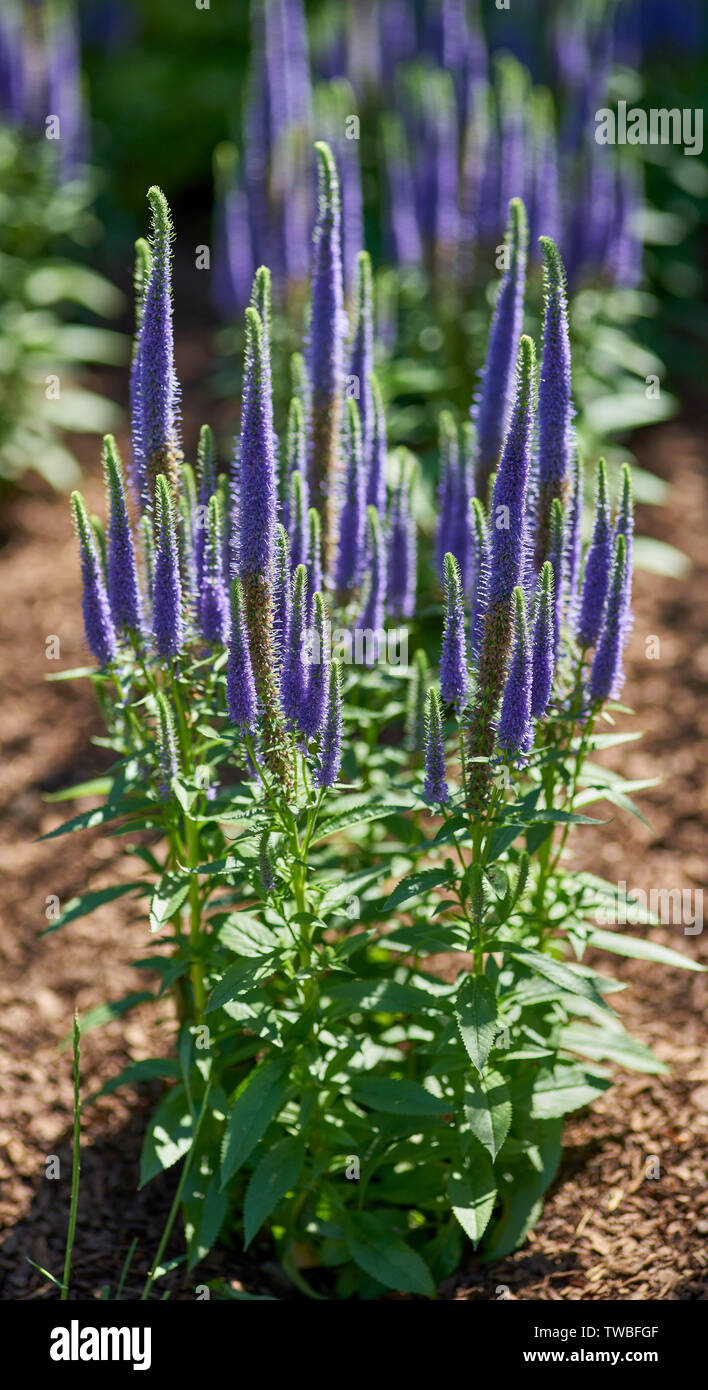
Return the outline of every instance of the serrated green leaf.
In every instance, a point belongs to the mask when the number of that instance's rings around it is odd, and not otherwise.
[[[273,957],[269,955],[259,955],[249,959],[235,963],[226,973],[213,990],[204,1012],[209,1013],[240,997],[251,994],[256,983],[273,970]]]
[[[373,1076],[359,1076],[352,1083],[352,1097],[358,1103],[389,1114],[439,1116],[450,1113],[452,1108],[451,1103],[432,1094],[422,1085],[414,1081]]]
[[[244,1205],[244,1249],[248,1247],[263,1223],[268,1218],[279,1201],[297,1184],[305,1157],[305,1147],[302,1137],[287,1135],[265,1154],[251,1176],[246,1193]]]
[[[407,808],[401,804],[392,804],[368,800],[365,804],[331,817],[321,823],[317,832],[312,841],[313,845],[333,834],[339,833],[360,824],[364,824],[396,814]]]
[[[497,1193],[497,1187],[491,1162],[486,1152],[479,1147],[475,1147],[474,1153],[464,1171],[449,1177],[447,1190],[454,1214],[470,1240],[476,1246],[484,1234],[494,1209]]]
[[[435,1286],[426,1262],[403,1239],[388,1232],[380,1226],[372,1215],[361,1212],[350,1218],[345,1237],[350,1256],[363,1271],[385,1287],[398,1291],[418,1294],[431,1299],[435,1297]]]
[[[254,1068],[240,1088],[228,1116],[222,1144],[221,1173],[221,1189],[236,1174],[283,1105],[288,1086],[289,1059],[282,1057],[268,1057]]]
[[[671,966],[703,973],[707,969],[699,962],[684,954],[643,938],[633,937],[618,931],[607,931],[591,927],[587,935],[588,944],[623,956],[654,961]],[[633,910],[631,903],[629,910]]]
[[[479,1077],[472,1073],[465,1079],[464,1112],[470,1130],[489,1153],[492,1159],[496,1158],[508,1133],[512,1116],[512,1106],[509,1091],[502,1075],[497,1070],[487,1069]]]
[[[458,991],[455,1006],[455,1015],[459,1031],[468,1055],[480,1074],[483,1070],[494,1042],[496,1032],[497,1002],[493,986],[485,976],[468,976]]]
[[[157,1173],[167,1170],[188,1152],[192,1143],[194,1123],[184,1088],[180,1083],[170,1091],[159,1104],[150,1121],[142,1146],[139,1188],[144,1187]]]
[[[531,1107],[531,1113],[534,1118],[543,1119],[557,1118],[590,1103],[611,1086],[611,1081],[604,1075],[590,1071],[580,1066],[559,1064],[550,1072],[541,1073],[534,1085]]]
[[[450,878],[449,871],[442,869],[426,869],[421,871],[410,873],[400,880],[388,898],[383,906],[383,911],[389,911],[400,906],[404,903],[423,895],[432,889],[448,883]]]
[[[163,875],[153,892],[150,908],[150,931],[156,931],[177,912],[184,902],[189,892],[190,880],[190,874],[177,872]]]
[[[651,1050],[620,1027],[600,1028],[573,1022],[564,1027],[561,1038],[562,1049],[599,1061],[609,1060],[631,1069],[650,1074],[668,1074],[669,1068],[655,1056]]]
[[[549,956],[534,950],[506,943],[498,943],[498,947],[526,965],[533,971],[545,977],[564,991],[578,994],[598,1004],[603,1004],[602,998],[593,983],[574,967],[562,963]],[[494,948],[490,942],[490,950]]]
[[[43,937],[59,930],[69,923],[89,915],[100,907],[138,889],[145,891],[148,886],[140,880],[127,883],[123,883],[88,893],[70,900],[60,914],[40,935]]]

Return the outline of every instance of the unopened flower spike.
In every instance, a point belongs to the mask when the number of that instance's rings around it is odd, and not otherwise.
[[[385,648],[385,634],[384,629],[387,582],[387,558],[379,515],[374,507],[367,508],[366,541],[367,572],[364,589],[364,604],[357,624],[363,632],[372,632],[373,643],[366,646],[366,664],[373,664]]]
[[[537,495],[535,500],[536,528],[534,547],[534,560],[537,571],[550,552],[551,511],[554,499],[558,498],[564,506],[568,489],[570,456],[572,444],[572,420],[574,412],[571,395],[571,367],[565,272],[558,248],[550,238],[543,235],[540,239],[544,260],[544,311],[543,344],[538,395],[538,432]]]
[[[267,828],[262,834],[259,845],[259,875],[262,888],[266,894],[270,894],[276,886],[276,875],[272,852],[270,845],[271,831]]]
[[[455,557],[449,553],[444,558],[445,615],[440,666],[440,695],[443,703],[454,705],[459,712],[466,703],[468,685],[462,587],[459,567]]]
[[[251,291],[250,304],[257,312],[262,323],[266,345],[270,348],[272,329],[272,285],[270,268],[263,265],[256,270]]]
[[[350,398],[346,402],[344,445],[346,464],[345,487],[339,517],[339,539],[336,568],[336,587],[341,594],[357,586],[360,580],[364,559],[364,545],[366,510],[366,478],[364,464],[361,419],[359,408],[355,400]]]
[[[405,745],[411,752],[420,753],[424,747],[425,737],[425,710],[429,678],[429,667],[424,648],[419,648],[414,657],[408,687],[408,693],[406,703]]]
[[[337,659],[330,661],[329,669],[327,710],[322,737],[322,749],[320,757],[320,764],[314,775],[315,784],[321,789],[332,787],[336,782],[341,768],[342,748],[342,711],[341,666]]]
[[[298,565],[293,578],[291,612],[288,639],[284,652],[280,686],[280,698],[283,711],[291,727],[301,727],[301,717],[306,703],[308,691],[309,669],[307,658],[307,572],[304,565]]]
[[[230,720],[237,726],[252,730],[255,726],[257,709],[256,692],[244,612],[243,594],[239,577],[234,576],[231,587],[231,625],[226,682],[227,707]]]
[[[356,388],[354,399],[358,401],[361,421],[362,447],[366,497],[368,502],[368,486],[372,469],[375,416],[371,377],[374,367],[373,289],[371,259],[367,251],[359,251],[357,259],[356,304],[354,323],[354,331],[349,370],[350,380]]]
[[[103,440],[103,466],[109,505],[108,533],[106,554],[107,588],[113,622],[116,629],[141,633],[143,616],[134,544],[127,509],[122,465],[114,437],[108,434]]]
[[[165,695],[160,691],[156,695],[157,711],[157,742],[158,758],[163,781],[160,786],[160,795],[165,800],[169,794],[172,779],[179,775],[179,765],[175,727],[171,709]]]
[[[614,699],[619,696],[624,680],[622,657],[628,627],[626,609],[627,579],[627,539],[621,531],[615,540],[611,580],[602,625],[591,669],[589,687],[591,699],[600,702],[609,698]]]
[[[143,505],[151,511],[155,504],[156,479],[159,474],[166,475],[175,498],[179,488],[179,470],[182,456],[180,435],[179,390],[174,358],[172,287],[172,241],[174,236],[171,215],[165,196],[159,188],[153,186],[148,192],[152,218],[150,267],[143,298],[134,364],[138,415],[134,421],[135,475],[141,481]]]
[[[283,656],[288,638],[290,620],[291,602],[292,569],[288,536],[283,526],[279,523],[276,527],[273,584],[273,618],[276,660],[279,667],[282,663]]]
[[[506,754],[518,757],[527,753],[533,744],[533,727],[531,721],[532,670],[532,652],[523,589],[518,585],[513,594],[513,627],[514,631],[512,653],[503,696],[497,736],[498,745]]]
[[[198,593],[197,552],[196,546],[197,530],[197,489],[194,471],[189,463],[183,463],[181,470],[181,486],[178,498],[179,513],[181,521],[180,534],[180,557],[184,596],[191,608],[196,602]]]
[[[439,701],[435,690],[431,688],[428,692],[426,704],[425,729],[425,769],[424,794],[429,801],[442,804],[449,801],[449,791],[447,783],[445,767],[445,755],[440,707]]]
[[[632,584],[634,517],[634,508],[631,472],[629,464],[622,464],[620,500],[613,533],[613,545],[619,533],[625,536],[626,544],[625,592],[624,596],[623,619],[627,633],[632,622],[631,598]]]
[[[309,637],[309,660],[307,694],[300,713],[300,728],[307,737],[314,738],[320,733],[324,725],[327,709],[330,643],[327,625],[327,613],[322,595],[318,591],[313,598],[313,615]]]
[[[477,426],[478,446],[475,474],[475,494],[486,502],[489,479],[499,465],[513,398],[514,372],[523,317],[523,300],[525,291],[528,229],[525,209],[520,199],[514,197],[509,206],[509,219],[506,236],[508,267],[502,280],[491,324],[486,359],[478,398],[471,412]]]
[[[154,586],[155,556],[154,537],[151,519],[147,514],[143,514],[138,521],[138,529],[142,546],[142,554],[147,590],[150,601],[152,602]]]
[[[576,624],[579,598],[578,586],[580,569],[582,520],[584,499],[583,482],[583,468],[580,456],[576,450],[574,454],[571,473],[572,483],[567,530],[565,564],[567,605],[566,619],[570,627],[574,629]]]
[[[339,468],[339,444],[343,381],[344,324],[340,192],[336,164],[329,146],[320,141],[315,145],[318,173],[318,209],[314,237],[309,330],[308,369],[311,391],[309,478],[312,501],[323,517],[323,544],[326,570],[331,571],[336,545],[336,493]]]
[[[130,375],[131,458],[129,470],[130,488],[136,502],[141,504],[146,492],[145,470],[143,449],[140,368],[138,362],[138,353],[145,295],[151,270],[152,254],[149,242],[140,237],[135,243],[134,278],[134,301],[135,331],[132,345]]]
[[[110,606],[96,544],[87,513],[84,500],[80,493],[75,491],[71,496],[73,517],[79,543],[83,586],[82,605],[85,633],[88,644],[100,667],[105,667],[115,658],[117,649],[116,638]]]
[[[291,553],[291,562],[293,570],[300,564],[307,565],[309,557],[309,546],[308,497],[306,476],[297,470],[291,474],[289,493],[289,534]]]
[[[582,648],[594,646],[599,636],[607,594],[612,563],[612,541],[609,496],[605,461],[601,458],[598,463],[597,489],[594,528],[586,558],[580,600],[580,608],[577,626],[577,641]]]
[[[310,607],[310,616],[312,619],[312,606],[314,594],[322,590],[323,582],[321,521],[319,514],[316,509],[311,507],[308,514],[309,526],[309,555],[308,588]]]
[[[289,532],[291,523],[290,506],[290,493],[293,474],[297,472],[307,481],[307,448],[305,418],[302,402],[297,396],[293,396],[289,406],[286,429],[286,443],[283,458],[284,470],[281,480],[281,493],[283,501],[282,514],[283,523]]]
[[[540,574],[533,629],[532,650],[532,673],[531,713],[534,718],[542,718],[548,706],[551,694],[555,669],[555,647],[554,586],[553,568],[550,561],[545,561]]]
[[[208,527],[208,509],[210,500],[217,487],[215,447],[213,432],[208,425],[203,425],[200,430],[197,457],[198,489],[198,503],[195,515],[194,530],[194,562],[197,592],[200,590],[204,571],[204,556]],[[225,532],[225,513],[221,530]]]
[[[199,620],[202,633],[208,643],[224,645],[228,642],[230,623],[230,605],[224,568],[223,525],[223,515],[220,497],[216,494],[209,499],[208,522],[204,554],[202,582],[198,597],[199,603]]]
[[[180,573],[179,554],[173,500],[168,481],[164,474],[159,474],[156,481],[155,500],[155,511],[157,538],[155,549],[155,558],[153,592],[153,633],[157,649],[163,660],[170,661],[181,649],[184,638],[182,583]]]

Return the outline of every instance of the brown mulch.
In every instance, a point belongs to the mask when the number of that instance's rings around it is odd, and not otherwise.
[[[78,571],[66,502],[37,484],[7,505],[2,525],[6,543],[0,554],[0,739],[4,748],[0,816],[0,862],[3,876],[0,990],[0,1218],[6,1230],[0,1253],[5,1300],[56,1296],[28,1259],[61,1274],[69,1197],[72,1096],[70,1052],[56,1048],[71,1026],[72,1013],[151,985],[152,978],[128,963],[151,951],[144,927],[121,901],[40,941],[48,894],[66,902],[75,892],[107,885],[121,872],[116,843],[95,832],[43,844],[35,840],[71,810],[44,802],[41,794],[95,774],[109,759],[88,740],[101,731],[88,683],[47,683],[46,637],[59,636],[62,668],[84,663]],[[563,1162],[538,1224],[524,1248],[507,1260],[488,1267],[471,1256],[440,1293],[447,1300],[508,1297],[523,1299],[705,1299],[708,1295],[708,1196],[704,1175],[708,1114],[708,1053],[703,1025],[707,987],[702,975],[604,956],[600,968],[632,986],[617,999],[624,1021],[672,1067],[668,1078],[619,1071],[613,1089],[566,1125]],[[643,464],[673,484],[667,508],[641,510],[639,531],[671,541],[691,556],[695,567],[684,584],[639,572],[625,697],[637,710],[625,727],[645,729],[645,739],[606,755],[631,778],[661,776],[662,785],[639,796],[652,830],[619,811],[611,825],[577,838],[577,863],[637,888],[701,888],[705,876],[704,839],[708,807],[708,704],[708,621],[705,614],[707,479],[696,433],[674,423],[645,433],[636,444]],[[72,1297],[96,1298],[105,1284],[114,1289],[132,1237],[139,1241],[125,1296],[136,1298],[157,1245],[173,1191],[173,1175],[136,1192],[141,1135],[155,1087],[105,1097],[84,1110],[80,1211],[74,1256]],[[85,1096],[132,1059],[168,1052],[173,1028],[168,1001],[162,1008],[113,1022],[82,1039],[82,1082]],[[170,1275],[173,1297],[194,1298],[194,1284],[217,1273],[252,1290],[289,1298],[273,1267],[224,1249],[191,1276]],[[671,925],[653,931],[654,938],[707,961],[706,942]],[[102,512],[101,490],[91,460],[90,505]],[[660,636],[660,660],[646,660],[645,637]],[[47,1158],[60,1158],[61,1180],[45,1177]]]

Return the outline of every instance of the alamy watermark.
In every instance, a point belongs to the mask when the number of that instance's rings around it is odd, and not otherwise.
[[[328,619],[324,625],[322,642],[319,633],[313,626],[304,633],[304,651],[306,663],[310,666],[317,666],[334,658],[346,665],[365,665],[382,664],[390,666],[408,666],[408,627],[393,627],[388,630],[356,627],[352,629],[333,627]]]
[[[703,889],[690,887],[667,889],[635,889],[627,890],[627,881],[618,881],[616,898],[594,910],[594,916],[601,924],[617,926],[636,925],[645,921],[648,912],[663,925],[680,925],[685,936],[701,935],[703,928]]]
[[[625,145],[683,145],[683,154],[700,156],[703,150],[703,112],[701,108],[652,108],[647,111],[637,107],[627,108],[627,101],[619,100],[616,111],[608,107],[598,109],[595,113],[595,139],[598,144]]]

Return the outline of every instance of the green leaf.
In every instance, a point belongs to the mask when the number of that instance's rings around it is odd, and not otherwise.
[[[190,883],[190,873],[173,873],[163,875],[153,892],[150,908],[150,931],[156,931],[178,911],[188,895]]]
[[[330,835],[341,832],[359,824],[363,824],[395,814],[399,814],[402,810],[407,809],[403,803],[395,804],[368,801],[364,804],[328,818],[320,824],[318,833],[312,840],[312,844],[318,843]]]
[[[611,1086],[611,1081],[605,1076],[587,1070],[580,1066],[560,1064],[551,1072],[541,1073],[534,1086],[531,1108],[533,1118],[546,1119],[558,1117],[589,1104]]]
[[[558,1168],[561,1152],[562,1120],[556,1119],[539,1123],[538,1128],[542,1131],[538,1143],[541,1161],[539,1167],[533,1167],[526,1157],[520,1166],[514,1165],[511,1174],[511,1180],[504,1193],[504,1205],[501,1218],[495,1225],[491,1244],[485,1248],[485,1260],[490,1261],[503,1258],[519,1247],[538,1219],[542,1209],[542,1196],[552,1181]]]
[[[637,536],[634,541],[633,558],[635,567],[664,576],[680,580],[685,578],[691,570],[692,564],[688,556],[672,545],[648,536]]]
[[[305,1155],[305,1147],[302,1137],[288,1135],[270,1149],[263,1157],[250,1178],[244,1202],[244,1249],[248,1247],[263,1223],[270,1215],[277,1204],[298,1182]]]
[[[108,803],[101,807],[81,813],[65,822],[51,831],[38,838],[42,842],[84,828],[91,828],[128,815],[135,815],[148,811],[156,811],[155,802],[146,801],[136,804],[131,800],[125,799],[112,804]]]
[[[385,979],[378,981],[369,981],[363,980],[347,982],[326,987],[326,993],[333,1002],[346,1005],[349,1012],[354,1010],[414,1014],[422,1010],[440,1011],[440,999],[414,986],[406,985]]]
[[[649,1048],[634,1038],[621,1027],[598,1028],[576,1022],[572,1022],[564,1027],[561,1038],[561,1048],[598,1061],[611,1060],[619,1065],[649,1074],[668,1074],[669,1068],[655,1056]]]
[[[594,984],[574,968],[558,961],[552,957],[528,948],[523,948],[507,943],[498,943],[498,949],[502,949],[527,966],[534,972],[540,974],[566,992],[578,994],[602,1006],[603,1001]],[[497,949],[489,942],[489,949]]]
[[[273,931],[255,918],[244,912],[235,912],[223,918],[218,915],[210,919],[222,945],[240,955],[250,957],[272,953],[277,943],[277,939]]]
[[[371,1214],[361,1212],[351,1217],[345,1233],[346,1244],[352,1259],[364,1272],[384,1286],[398,1291],[414,1293],[431,1299],[435,1297],[436,1290],[428,1267],[422,1258],[401,1238],[386,1231]]]
[[[480,1148],[476,1148],[464,1173],[452,1175],[448,1181],[447,1191],[455,1216],[475,1247],[482,1237],[494,1210],[497,1193],[497,1187],[491,1162],[486,1152]]]
[[[88,1100],[93,1101],[101,1096],[110,1094],[121,1087],[146,1081],[165,1077],[176,1078],[180,1075],[180,1066],[176,1060],[165,1058],[150,1058],[130,1064],[114,1077],[110,1078],[101,1088],[90,1096]]]
[[[144,892],[148,886],[142,881],[132,881],[92,892],[71,899],[60,914],[40,935],[43,937],[61,929],[65,925],[88,915],[108,902],[114,901],[130,892],[140,889]]]
[[[143,1187],[158,1173],[171,1167],[190,1150],[193,1136],[193,1120],[184,1086],[180,1084],[171,1090],[159,1104],[151,1119],[142,1146],[139,1189]]]
[[[457,994],[455,1015],[462,1040],[469,1056],[478,1072],[482,1072],[494,1042],[496,1032],[497,1006],[495,991],[490,981],[483,976],[468,976]]]
[[[523,819],[526,825],[551,823],[566,824],[606,824],[606,821],[556,809],[541,808],[530,813]]]
[[[399,1080],[373,1076],[361,1076],[352,1081],[352,1097],[358,1103],[376,1110],[392,1114],[430,1116],[449,1114],[452,1109],[451,1103],[432,1094],[423,1085],[410,1080]]]
[[[197,1209],[197,1220],[194,1224],[188,1244],[188,1258],[187,1267],[189,1271],[208,1254],[218,1237],[229,1207],[228,1195],[219,1189],[218,1174],[212,1174],[203,1197],[200,1202],[193,1193],[191,1203],[184,1201],[185,1211],[189,1211],[192,1203]],[[198,1182],[203,1182],[202,1178],[197,1178]]]
[[[496,1158],[508,1133],[512,1116],[512,1105],[508,1089],[503,1077],[498,1071],[488,1069],[479,1077],[472,1073],[465,1079],[464,1112],[470,1130],[489,1153],[492,1159]]]
[[[272,972],[272,955],[259,956],[238,962],[229,969],[213,991],[204,1013],[209,1013],[242,996],[251,994],[257,981]]]
[[[408,874],[398,883],[386,901],[382,910],[387,911],[398,907],[403,903],[420,896],[434,888],[449,883],[450,875],[447,870],[439,869],[427,869],[417,872]]]
[[[154,1001],[155,996],[149,992],[137,992],[128,994],[117,1000],[108,1002],[97,1006],[87,1012],[80,1020],[80,1026],[82,1035],[94,1028],[105,1025],[142,1003],[148,1001]],[[66,1046],[71,1039],[72,1033],[67,1033],[61,1040],[61,1047]]]
[[[289,1059],[268,1057],[254,1068],[239,1089],[227,1119],[222,1146],[221,1169],[221,1188],[237,1173],[283,1105],[288,1085]]]
[[[649,960],[693,971],[702,972],[706,970],[705,966],[688,956],[649,940],[630,936],[623,933],[590,928],[587,934],[587,944],[624,956]],[[630,901],[629,910],[633,911],[633,906]]]
[[[91,796],[108,796],[113,786],[113,780],[109,777],[99,777],[51,793],[44,793],[42,799],[49,804]],[[49,679],[67,678],[69,676],[75,677],[80,672],[61,672]],[[85,668],[85,673],[96,674],[95,668]]]

